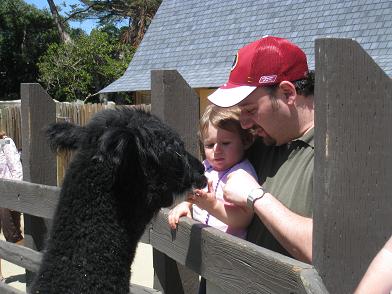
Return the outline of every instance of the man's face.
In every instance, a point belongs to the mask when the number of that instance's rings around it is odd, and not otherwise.
[[[251,93],[248,97],[238,104],[241,110],[240,120],[241,126],[245,129],[254,129],[256,135],[262,137],[265,144],[268,145],[280,145],[286,143],[280,138],[283,138],[284,129],[283,128],[285,112],[284,113],[285,103],[278,97],[274,102],[270,97],[269,92],[264,88],[258,88]],[[279,94],[279,90],[276,91],[277,98]]]

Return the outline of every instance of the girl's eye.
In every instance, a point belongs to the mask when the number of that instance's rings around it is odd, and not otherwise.
[[[214,145],[215,144],[207,144],[203,146],[208,149],[212,149]]]
[[[223,142],[222,145],[226,146],[230,144],[230,142]]]

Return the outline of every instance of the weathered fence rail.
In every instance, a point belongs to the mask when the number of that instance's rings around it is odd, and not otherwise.
[[[224,293],[262,293],[266,292],[279,293],[323,293],[323,284],[316,271],[312,266],[281,255],[248,242],[203,225],[190,219],[182,219],[174,236],[167,223],[167,210],[163,210],[153,221],[145,233],[144,240],[148,240],[154,248],[197,273],[205,277],[214,284],[220,285]],[[60,188],[56,187],[17,181],[3,180],[0,190],[1,198],[0,205],[27,214],[51,219],[58,201]],[[38,270],[42,256],[41,252],[0,240],[0,256],[8,261],[34,272]],[[0,283],[0,290],[4,290]]]
[[[357,43],[350,40],[324,39],[316,41],[316,111],[315,144],[316,148],[314,185],[315,189],[313,246],[314,266],[287,257],[226,234],[186,218],[181,219],[177,231],[170,230],[167,221],[167,210],[162,210],[147,228],[142,241],[152,244],[154,251],[154,288],[168,294],[195,293],[199,274],[207,279],[207,293],[329,293],[352,293],[375,253],[391,235],[392,227],[390,216],[392,209],[391,189],[392,155],[389,149],[392,133],[388,128],[392,121],[391,95],[392,83]],[[199,110],[196,95],[176,71],[152,71],[151,111],[161,117],[182,135],[190,152],[197,154],[196,128]],[[7,207],[38,218],[51,219],[59,196],[59,188],[52,186],[41,174],[41,169],[49,164],[40,160],[42,148],[23,148],[28,179],[39,184],[2,180],[0,187],[0,207]],[[19,265],[32,272],[37,272],[42,255],[33,245],[26,248],[0,241],[0,257]],[[25,98],[27,105],[22,117],[27,116],[30,120],[37,116],[37,110],[32,109],[41,95],[35,84],[24,84],[22,88],[22,109]],[[34,142],[42,142],[43,134],[33,128],[35,122],[29,121],[23,136],[31,136],[26,130],[34,131]],[[34,240],[41,238],[44,232],[31,226],[29,232]],[[0,284],[0,293],[22,293],[5,284]],[[386,127],[375,129],[373,124]],[[366,144],[360,140],[369,140]],[[136,294],[139,289],[132,289]],[[40,116],[39,125],[43,122]]]
[[[57,119],[63,119],[78,124],[83,125],[97,112],[104,109],[116,107],[112,101],[106,104],[97,103],[93,104],[90,103],[86,104],[75,102],[70,103],[68,102],[60,102],[56,101],[55,103]],[[12,137],[18,149],[22,148],[21,116],[21,104],[19,100],[6,103],[8,101],[0,101],[0,129],[6,132],[9,137]]]

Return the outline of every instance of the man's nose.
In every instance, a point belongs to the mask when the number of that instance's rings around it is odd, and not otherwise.
[[[239,121],[240,120],[241,127],[244,129],[248,129],[252,127],[253,126],[253,122],[248,116],[241,114]]]

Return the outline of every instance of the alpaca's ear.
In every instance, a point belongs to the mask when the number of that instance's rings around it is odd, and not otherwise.
[[[133,165],[137,162],[144,174],[147,175],[149,171],[146,169],[154,162],[158,162],[158,158],[153,149],[147,142],[150,140],[149,136],[141,132],[144,132],[139,128],[113,128],[107,131],[98,139],[98,151],[95,157],[101,161],[108,160],[115,164],[116,167],[124,166],[128,167]]]
[[[83,127],[67,122],[61,122],[55,123],[49,125],[45,130],[46,135],[50,144],[51,149],[55,151],[58,149],[63,150],[67,149],[68,150],[73,150],[78,148],[85,134],[85,130]]]
[[[101,161],[108,160],[112,162],[116,165],[120,165],[125,158],[126,153],[131,152],[134,139],[134,136],[130,130],[121,128],[113,128],[106,131],[98,140],[97,153],[94,157]],[[132,156],[134,154],[128,154],[128,156]]]

